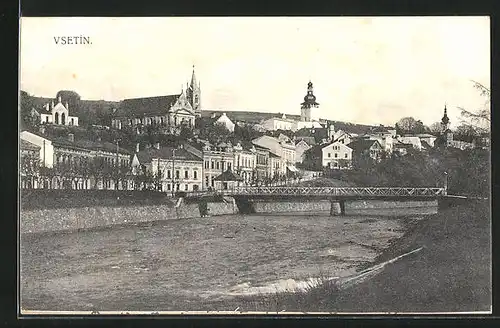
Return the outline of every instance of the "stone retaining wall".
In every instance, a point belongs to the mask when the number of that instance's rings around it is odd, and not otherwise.
[[[307,212],[330,211],[331,205],[330,201],[313,201],[309,202],[291,201],[283,202],[279,201],[275,202],[271,202],[255,201],[253,204],[256,213],[263,213],[298,212]]]
[[[438,200],[416,201],[396,201],[374,200],[367,200],[365,201],[346,201],[345,206],[346,211],[352,209],[377,209],[384,208],[382,209],[401,208],[407,208],[430,207],[438,206]]]

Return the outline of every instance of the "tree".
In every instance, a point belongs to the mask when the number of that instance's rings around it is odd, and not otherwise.
[[[56,96],[56,100],[60,98],[64,105],[67,101],[70,111],[73,109],[79,109],[80,105],[81,98],[79,94],[77,92],[70,90],[61,90],[57,92]]]
[[[200,137],[207,140],[212,143],[227,142],[232,134],[223,123],[217,122],[212,125],[206,125],[200,128]]]
[[[463,141],[471,143],[479,137],[480,133],[476,127],[472,125],[462,124],[455,129],[455,130],[453,134],[453,138],[457,140]]]
[[[398,134],[417,134],[424,133],[429,130],[428,129],[420,120],[417,120],[412,117],[405,117],[401,119],[396,123],[396,130]]]
[[[472,81],[475,88],[479,91],[481,96],[485,97],[485,101],[481,107],[475,111],[470,111],[461,107],[457,107],[461,110],[462,122],[468,124],[474,126],[474,128],[482,133],[489,132],[491,121],[491,111],[490,107],[491,93],[490,89],[478,82]]]
[[[429,130],[431,133],[438,134],[442,132],[442,126],[440,122],[434,122],[429,126]]]

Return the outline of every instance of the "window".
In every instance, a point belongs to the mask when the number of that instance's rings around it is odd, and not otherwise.
[[[338,157],[338,153],[335,153],[334,156],[336,159]]]
[[[171,191],[171,184],[167,184],[167,190],[170,191]]]
[[[211,186],[214,187],[214,181],[215,177],[212,176],[211,181]]]
[[[176,184],[176,190],[179,191],[180,189],[180,184]]]
[[[193,171],[193,177],[196,181],[197,177],[197,171]]]
[[[45,122],[47,122],[48,124],[49,119],[47,115],[45,118]]]
[[[219,170],[220,168],[220,164],[218,161],[216,164],[216,169]]]
[[[230,162],[226,164],[228,164],[228,169],[231,170],[231,163]]]
[[[185,191],[188,191],[188,184],[185,184],[185,187],[184,185],[185,189],[184,187]]]
[[[328,158],[332,157],[331,156],[331,153],[328,153]]]
[[[209,177],[207,174],[205,177],[205,184],[208,188],[209,184]]]
[[[214,169],[215,163],[212,159],[211,164],[211,169]]]
[[[168,170],[167,173],[167,179],[171,179],[171,170]]]
[[[348,154],[346,152],[344,157],[347,158],[348,158]]]
[[[189,171],[187,170],[185,170],[184,178],[187,179],[189,178]]]
[[[175,173],[175,178],[178,179],[180,178],[180,174],[179,170],[176,170]]]
[[[205,169],[208,169],[209,167],[209,161],[207,161],[209,160],[205,161]]]

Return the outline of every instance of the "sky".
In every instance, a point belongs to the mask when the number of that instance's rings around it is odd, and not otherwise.
[[[119,100],[130,98],[178,94],[190,79],[194,64],[197,78],[201,85],[202,110],[239,110],[299,114],[309,79],[313,82],[319,108],[312,110],[315,117],[355,123],[393,125],[402,117],[411,116],[429,125],[440,120],[446,102],[452,127],[458,125],[460,113],[459,106],[475,110],[485,102],[470,80],[490,86],[490,23],[488,17],[231,17],[87,18],[20,18],[20,88],[35,96],[54,97],[59,90],[74,90],[85,100]],[[90,38],[91,44],[56,45],[54,37],[83,36]]]

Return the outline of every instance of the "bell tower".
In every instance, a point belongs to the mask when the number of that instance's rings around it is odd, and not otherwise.
[[[307,93],[305,97],[304,96],[304,101],[301,105],[301,121],[306,122],[310,122],[311,120],[311,108],[318,108],[320,104],[316,102],[316,98],[313,93],[313,84],[310,80],[307,86]]]
[[[196,116],[201,116],[201,87],[199,81],[198,83],[196,77],[195,73],[194,64],[192,74],[191,81],[186,91],[188,100],[194,111]]]

